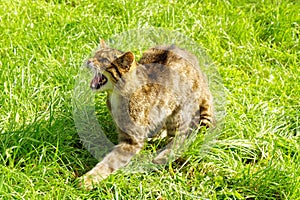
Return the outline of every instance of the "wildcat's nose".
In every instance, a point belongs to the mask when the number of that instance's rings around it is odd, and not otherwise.
[[[93,67],[93,60],[92,59],[88,59],[86,62],[86,66],[89,67]]]
[[[86,63],[88,65],[90,65],[92,61],[91,60],[87,60]]]

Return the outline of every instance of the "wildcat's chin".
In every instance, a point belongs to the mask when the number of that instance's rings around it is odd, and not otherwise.
[[[106,84],[108,80],[106,76],[102,74],[97,74],[92,80],[90,84],[90,88],[93,90],[98,90]]]

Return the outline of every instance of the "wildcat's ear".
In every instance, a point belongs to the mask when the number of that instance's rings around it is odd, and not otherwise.
[[[100,48],[107,48],[107,46],[104,40],[100,38]]]
[[[130,52],[127,52],[118,57],[117,59],[113,61],[113,65],[114,64],[126,71],[129,71],[131,67],[135,65],[135,57],[133,53],[129,51]]]

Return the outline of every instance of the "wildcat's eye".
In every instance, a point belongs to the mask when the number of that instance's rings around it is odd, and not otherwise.
[[[98,62],[105,64],[109,64],[110,63],[108,59],[104,58],[100,58],[96,60],[98,60]]]

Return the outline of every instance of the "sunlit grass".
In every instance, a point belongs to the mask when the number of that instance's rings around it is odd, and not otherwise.
[[[298,199],[300,194],[300,127],[299,123],[300,109],[300,81],[300,49],[299,45],[300,25],[300,3],[296,1],[195,1],[98,1],[89,0],[73,1],[0,1],[0,176],[0,199],[158,199],[202,199]],[[98,163],[81,145],[73,120],[71,103],[74,86],[74,78],[83,62],[96,47],[100,37],[106,39],[112,35],[131,29],[151,26],[168,28],[179,31],[196,41],[205,49],[218,68],[226,88],[227,102],[224,125],[219,138],[207,144],[210,148],[202,148],[203,141],[201,135],[179,161],[157,171],[130,174],[125,171],[120,171],[103,181],[96,190],[90,192],[78,189],[74,180]],[[109,124],[105,124],[105,128],[109,131]]]

